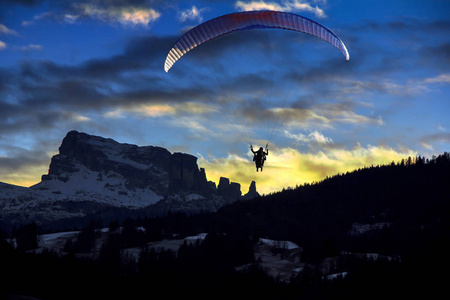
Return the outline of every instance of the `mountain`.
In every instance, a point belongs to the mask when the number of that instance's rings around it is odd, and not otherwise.
[[[142,146],[120,143],[114,140],[75,131],[69,131],[63,140],[58,154],[52,157],[48,173],[42,176],[41,182],[29,188],[21,187],[0,183],[0,215],[3,225],[19,224],[34,221],[39,223],[70,218],[80,218],[112,208],[127,210],[135,210],[147,208],[147,212],[153,210],[163,214],[172,211],[196,212],[201,211],[214,211],[225,204],[241,199],[240,184],[231,182],[226,178],[221,178],[217,189],[215,183],[207,180],[205,169],[198,167],[196,156],[183,153],[171,153],[162,147]],[[247,194],[242,199],[252,198],[259,195],[253,181]]]

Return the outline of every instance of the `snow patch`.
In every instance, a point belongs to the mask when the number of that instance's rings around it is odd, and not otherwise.
[[[353,222],[352,227],[349,231],[349,234],[355,236],[361,235],[374,230],[380,230],[386,227],[392,226],[390,222],[378,222],[380,223],[366,224],[354,223]]]
[[[33,190],[41,192],[51,199],[59,200],[88,201],[98,202],[120,207],[135,208],[141,208],[155,203],[164,198],[149,189],[140,189],[130,190],[125,187],[125,179],[120,175],[114,172],[110,172],[106,174],[93,171],[80,164],[77,164],[78,172],[71,173],[66,182],[58,180],[45,180],[32,187]]]
[[[191,201],[196,200],[205,199],[204,197],[198,194],[189,194],[185,196],[185,200],[187,201]]]
[[[290,250],[300,248],[298,245],[292,242],[288,241],[279,241],[261,238],[259,240],[260,243],[265,244],[269,246],[274,247],[281,249],[285,249]]]
[[[336,273],[327,275],[323,277],[322,278],[326,280],[334,280],[340,278],[344,279],[348,274],[348,272],[339,272],[341,273]]]
[[[193,244],[197,242],[197,241],[201,241],[200,242],[204,240],[208,234],[206,233],[199,233],[199,234],[192,236],[188,236],[184,238],[187,244]]]

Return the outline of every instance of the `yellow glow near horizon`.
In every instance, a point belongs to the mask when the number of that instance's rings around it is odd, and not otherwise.
[[[326,152],[322,151],[315,153],[301,153],[297,150],[290,148],[278,149],[269,153],[263,172],[257,172],[251,157],[245,158],[231,155],[226,158],[207,160],[203,158],[199,158],[199,166],[205,168],[208,180],[213,180],[217,185],[221,177],[227,177],[231,181],[240,183],[242,193],[245,194],[252,180],[256,182],[257,189],[260,194],[266,194],[282,190],[283,188],[292,187],[306,183],[318,182],[329,176],[353,171],[359,168],[363,168],[373,165],[382,165],[391,163],[392,161],[397,162],[409,156],[415,157],[417,153],[411,150],[401,151],[397,151],[391,148],[369,146],[365,148],[359,146],[351,150],[330,150]]]
[[[43,174],[47,174],[49,166],[47,165],[29,167],[25,172],[24,170],[14,173],[7,174],[4,178],[0,179],[0,183],[1,182],[24,187],[29,187],[36,184],[40,182]]]

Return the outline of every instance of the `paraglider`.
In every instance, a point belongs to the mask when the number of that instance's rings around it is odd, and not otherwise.
[[[240,30],[275,28],[290,30],[306,33],[320,38],[330,43],[342,52],[348,62],[350,57],[345,45],[339,37],[329,29],[313,20],[291,13],[275,11],[247,11],[228,14],[215,18],[200,24],[187,32],[176,42],[170,50],[166,58],[164,68],[166,72],[185,54],[199,45],[223,35],[231,33]]]
[[[253,160],[255,162],[256,168],[257,173],[259,168],[260,168],[262,173],[264,164],[266,157],[269,153],[268,148],[268,144],[266,144],[266,153],[263,148],[264,147],[260,147],[259,150],[255,151],[253,149],[252,145],[250,145],[250,148],[254,155]]]
[[[165,59],[164,68],[165,72],[168,72],[178,60],[188,52],[200,45],[221,36],[238,31],[257,29],[282,29],[305,33],[318,37],[336,47],[344,56],[347,62],[350,58],[349,53],[344,43],[336,34],[326,27],[317,22],[302,16],[291,13],[276,11],[265,10],[263,11],[250,11],[233,13],[220,16],[200,24],[188,31],[177,40],[170,50]],[[252,145],[249,146],[254,155],[253,161],[255,162],[257,172],[263,170],[264,162],[268,153],[268,145],[266,145],[266,153],[262,146],[258,151],[254,151]]]

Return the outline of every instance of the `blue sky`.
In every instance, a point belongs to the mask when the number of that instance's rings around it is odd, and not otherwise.
[[[449,151],[450,139],[450,0],[407,1],[307,0],[261,1],[84,0],[80,1],[9,0],[0,2],[0,181],[25,186],[39,182],[66,133],[73,129],[138,145],[155,145],[197,155],[199,166],[205,168],[208,179],[218,182],[220,175],[242,184],[244,192],[251,180],[255,180],[259,191],[266,193],[370,165],[389,163],[409,156],[421,155],[427,157]],[[260,9],[271,9],[292,12],[314,20],[333,30],[345,43],[351,56],[347,63],[341,53],[328,43],[306,34],[282,30],[252,30],[230,34],[197,47],[178,61],[168,73],[164,73],[164,60],[171,47],[185,31],[205,21],[227,13]],[[270,154],[263,173],[255,173],[248,145],[261,146],[268,142]]]

